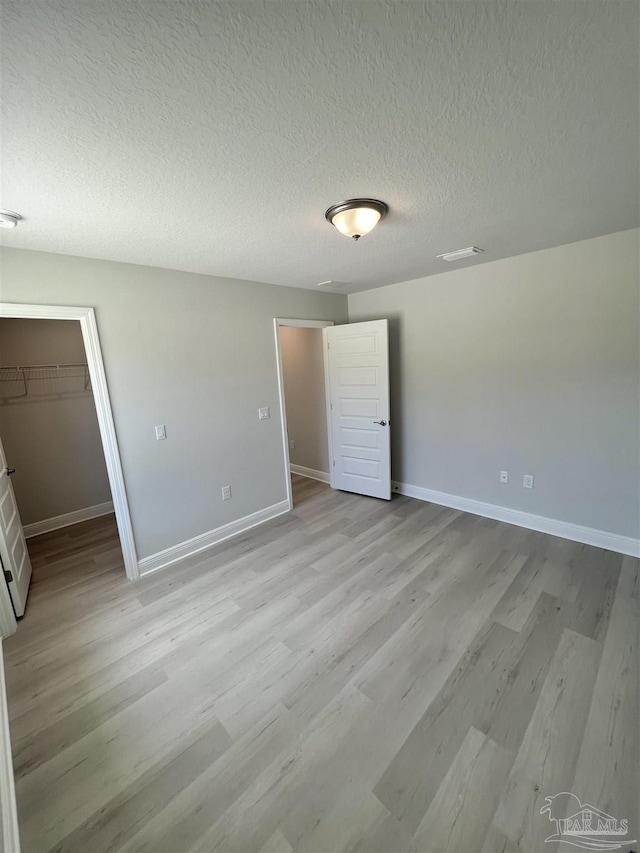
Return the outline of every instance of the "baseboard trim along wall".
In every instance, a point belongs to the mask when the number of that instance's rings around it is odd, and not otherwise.
[[[30,538],[36,536],[84,521],[114,512],[114,505],[112,501],[108,501],[100,504],[67,513],[37,522],[31,523],[23,527],[25,538]]]
[[[251,529],[289,511],[289,502],[285,500],[190,539],[152,555],[141,559],[138,564],[141,577],[160,570],[232,537]]]
[[[640,557],[640,540],[604,531],[491,504],[403,483],[392,481],[392,491],[410,497],[512,524],[532,530],[636,557]]]
[[[13,766],[11,758],[12,754],[10,738],[9,719],[6,695],[2,643],[0,639],[0,828],[3,845],[1,849],[7,853],[19,853],[20,849]]]
[[[328,484],[330,483],[330,478],[329,474],[324,472],[298,465],[290,463],[290,472]]]

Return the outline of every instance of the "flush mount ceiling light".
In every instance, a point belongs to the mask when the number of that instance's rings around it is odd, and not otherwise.
[[[22,217],[20,214],[9,210],[0,209],[0,227],[7,229],[15,228]]]
[[[369,198],[357,198],[348,200],[332,206],[325,212],[325,218],[343,234],[356,240],[369,233],[387,212],[388,208],[384,202]]]
[[[451,262],[470,257],[483,252],[483,250],[474,246],[437,255],[438,258],[448,262]]]

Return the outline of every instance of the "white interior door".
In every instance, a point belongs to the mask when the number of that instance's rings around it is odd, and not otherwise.
[[[11,576],[8,586],[16,616],[20,617],[24,614],[32,569],[21,522],[10,478],[10,472],[0,440],[0,558],[5,572],[10,572]]]
[[[388,345],[388,320],[371,321],[330,327],[323,330],[328,386],[328,418],[332,459],[331,484],[334,488],[389,500],[391,496]]]

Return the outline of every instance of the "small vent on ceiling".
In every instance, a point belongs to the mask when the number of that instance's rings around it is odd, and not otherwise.
[[[483,250],[474,246],[445,253],[439,255],[436,257],[448,262],[451,262],[470,257],[483,252]]]
[[[344,288],[346,283],[344,282],[329,280],[316,284],[319,287],[335,289],[339,289]]]

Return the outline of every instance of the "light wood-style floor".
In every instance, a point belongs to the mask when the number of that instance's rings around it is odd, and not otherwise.
[[[638,838],[638,560],[397,496],[389,503],[333,491],[321,484],[295,477],[295,512],[136,584],[126,582],[112,518],[103,518],[30,540],[35,574],[26,616],[5,648],[19,815],[24,853],[51,851],[280,851],[551,851],[555,824],[539,813],[547,798],[564,791],[629,823],[630,838]]]

